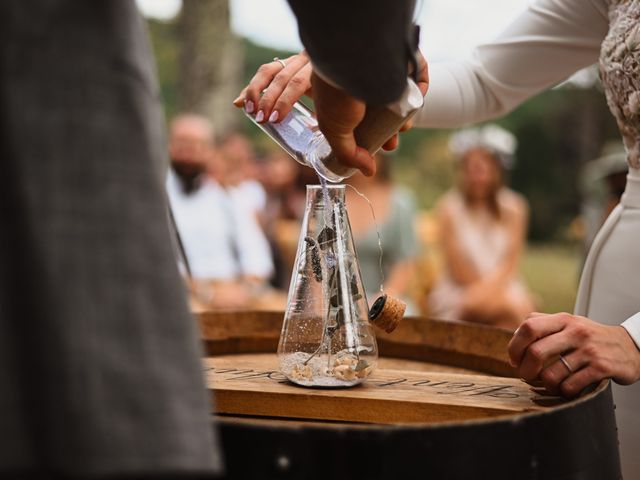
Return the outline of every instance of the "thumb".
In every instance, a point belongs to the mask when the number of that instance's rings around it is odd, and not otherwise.
[[[314,73],[312,79],[317,117],[319,127],[330,145],[338,161],[345,166],[360,169],[365,175],[370,176],[375,173],[375,162],[371,155],[364,149],[358,146],[354,137],[354,130],[364,117],[366,109],[366,104],[328,83]]]

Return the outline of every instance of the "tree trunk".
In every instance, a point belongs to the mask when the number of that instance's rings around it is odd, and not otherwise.
[[[233,36],[230,27],[230,9],[228,0],[184,0],[179,22],[180,47],[178,85],[178,101],[179,111],[199,113],[210,119],[214,124],[217,135],[223,134],[237,125],[238,113],[231,103],[240,91],[241,85],[243,58],[243,48],[240,40]]]

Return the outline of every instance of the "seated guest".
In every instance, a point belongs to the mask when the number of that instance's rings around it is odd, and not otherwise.
[[[272,286],[285,292],[289,287],[291,274],[295,258],[302,214],[298,209],[304,210],[304,186],[301,192],[297,184],[297,179],[301,169],[306,168],[297,163],[285,152],[281,150],[274,150],[266,155],[257,165],[257,176],[266,193],[265,207],[259,218],[270,243],[274,262],[274,274],[272,278]]]
[[[513,136],[497,126],[486,126],[479,129],[463,131],[452,137],[452,148],[459,158],[459,186],[444,195],[436,209],[441,229],[440,238],[444,261],[444,269],[429,297],[430,315],[436,318],[478,322],[509,328],[516,328],[533,309],[531,297],[518,275],[518,267],[526,236],[528,213],[527,200],[503,185],[503,171],[515,149],[516,142]]]
[[[191,271],[193,289],[199,301],[216,307],[237,307],[246,306],[252,292],[266,281],[272,272],[272,263],[268,244],[254,215],[248,214],[246,208],[233,202],[230,196],[215,178],[224,170],[215,152],[212,126],[205,118],[191,114],[178,116],[170,125],[169,146],[171,168],[167,181],[167,189],[172,209]]]
[[[250,140],[242,134],[234,131],[224,136],[220,143],[218,151],[224,164],[224,178],[218,179],[225,187],[230,194],[234,197],[234,201],[242,203],[255,215],[261,216],[266,206],[266,193],[264,188],[257,179],[258,171],[254,149]]]
[[[358,171],[348,182],[369,199],[374,210],[382,242],[383,254],[381,258],[377,231],[369,204],[352,189],[346,188],[346,203],[364,285],[370,304],[380,293],[380,285],[383,280],[385,293],[401,298],[408,304],[407,313],[415,313],[415,307],[409,299],[409,291],[414,269],[414,261],[417,255],[418,243],[414,228],[415,220],[415,201],[410,191],[392,183],[390,172],[390,156],[382,154],[376,154],[377,172],[372,181]]]

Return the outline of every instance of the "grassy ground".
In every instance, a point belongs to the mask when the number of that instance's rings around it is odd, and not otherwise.
[[[523,260],[521,271],[529,286],[539,298],[538,310],[546,312],[572,311],[578,286],[580,268],[582,260],[579,248],[572,246],[546,244],[544,245],[533,245],[529,246]]]

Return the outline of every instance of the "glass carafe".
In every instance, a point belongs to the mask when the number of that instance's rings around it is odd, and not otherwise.
[[[281,372],[292,382],[304,386],[339,387],[352,386],[364,381],[376,367],[378,354],[374,331],[368,319],[368,305],[357,260],[345,204],[345,185],[331,185],[324,190],[319,186],[307,186],[306,208],[289,291],[288,302],[278,348]]]

